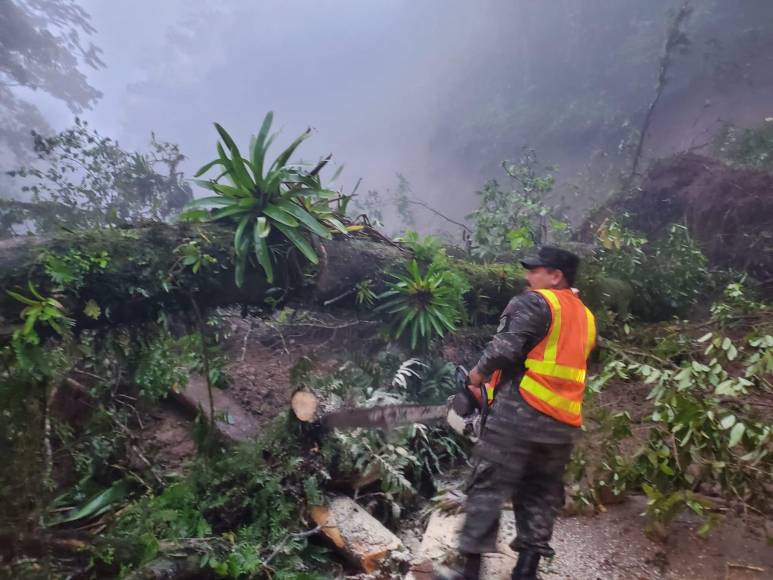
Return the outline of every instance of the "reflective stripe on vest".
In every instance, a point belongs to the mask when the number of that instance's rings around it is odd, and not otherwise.
[[[492,375],[490,381],[487,383],[485,383],[485,388],[488,406],[492,405],[495,395],[496,389],[500,381],[501,377],[501,369],[497,369]]]
[[[578,427],[582,425],[582,402],[585,385],[587,358],[595,343],[595,320],[592,314],[570,289],[562,290],[537,290],[549,304],[552,319],[547,335],[529,353],[525,362],[526,371],[519,386],[522,396],[533,407],[559,421]]]

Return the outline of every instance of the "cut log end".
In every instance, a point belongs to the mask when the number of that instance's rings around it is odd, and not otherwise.
[[[377,571],[384,560],[393,552],[403,548],[402,542],[387,528],[350,498],[343,496],[337,496],[327,506],[313,506],[310,510],[311,517],[338,552],[365,572],[371,574]]]
[[[291,408],[296,418],[301,421],[306,423],[314,421],[317,416],[317,411],[319,404],[317,396],[307,389],[302,389],[295,392],[291,398]]]

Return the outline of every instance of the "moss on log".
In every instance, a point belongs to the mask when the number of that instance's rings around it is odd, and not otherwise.
[[[82,328],[152,319],[162,311],[171,312],[189,309],[192,296],[202,308],[231,304],[260,305],[270,287],[260,269],[251,266],[246,274],[244,287],[234,285],[232,229],[218,224],[169,224],[154,223],[137,227],[65,232],[50,238],[26,237],[0,241],[0,286],[5,289],[15,289],[29,296],[27,285],[29,281],[45,296],[56,295]],[[348,303],[354,303],[353,289],[359,281],[371,280],[374,290],[381,291],[390,277],[386,274],[407,258],[406,253],[394,245],[365,238],[351,237],[316,243],[321,262],[317,268],[308,268],[304,276],[294,276],[282,262],[284,281],[276,284],[289,287],[289,297],[323,302],[348,293]],[[470,302],[485,300],[490,306],[501,309],[511,297],[524,289],[524,282],[518,268],[505,265],[482,265],[456,260],[452,263],[467,276],[473,288],[469,295]],[[0,294],[0,328],[18,324],[22,304],[4,292]],[[197,273],[184,263],[184,252],[192,246],[208,259]],[[64,269],[73,279],[56,281],[50,265],[65,263]],[[94,319],[94,303],[100,308]],[[86,305],[91,305],[90,316],[86,312]]]
[[[0,284],[3,288],[20,290],[26,296],[28,280],[44,295],[58,294],[73,317],[84,326],[107,322],[118,323],[150,318],[162,310],[174,310],[187,307],[191,296],[195,295],[203,306],[234,302],[255,303],[261,299],[266,288],[265,279],[255,271],[240,290],[233,284],[231,233],[229,229],[213,225],[169,225],[156,223],[138,228],[68,231],[50,238],[19,238],[0,242]],[[203,252],[213,257],[215,262],[197,274],[182,264],[182,254],[177,248],[190,242],[198,242]],[[5,293],[0,294],[0,314],[8,323],[17,321],[22,305]],[[74,279],[57,282],[52,276],[49,265],[57,261],[68,274],[76,274]],[[101,313],[96,320],[84,314],[84,307],[91,301],[98,305]]]
[[[462,272],[471,284],[471,289],[466,298],[472,306],[482,299],[492,308],[501,313],[511,298],[523,292],[526,288],[526,282],[523,274],[523,270],[519,265],[495,263],[489,264],[482,264],[460,260],[452,260],[453,266]]]

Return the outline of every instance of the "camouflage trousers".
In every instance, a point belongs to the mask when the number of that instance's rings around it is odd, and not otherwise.
[[[555,518],[563,506],[564,492],[562,477],[573,447],[571,444],[546,444],[520,440],[517,447],[507,451],[507,464],[495,463],[482,459],[478,461],[468,486],[464,522],[460,538],[460,550],[466,553],[479,553],[496,552],[496,542],[501,510],[506,500],[512,500],[515,515],[517,536],[510,545],[515,551],[533,551],[547,557],[553,556],[554,552],[550,546]]]

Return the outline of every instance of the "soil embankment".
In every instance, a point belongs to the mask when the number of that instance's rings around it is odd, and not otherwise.
[[[627,215],[627,226],[644,233],[649,239],[658,239],[670,224],[679,223],[687,226],[691,234],[698,242],[712,265],[719,268],[747,272],[762,282],[773,280],[773,174],[731,167],[712,158],[690,153],[685,153],[661,160],[651,167],[643,184],[629,194],[613,198],[586,221],[582,234],[588,242],[598,226],[607,218],[617,218]]]

